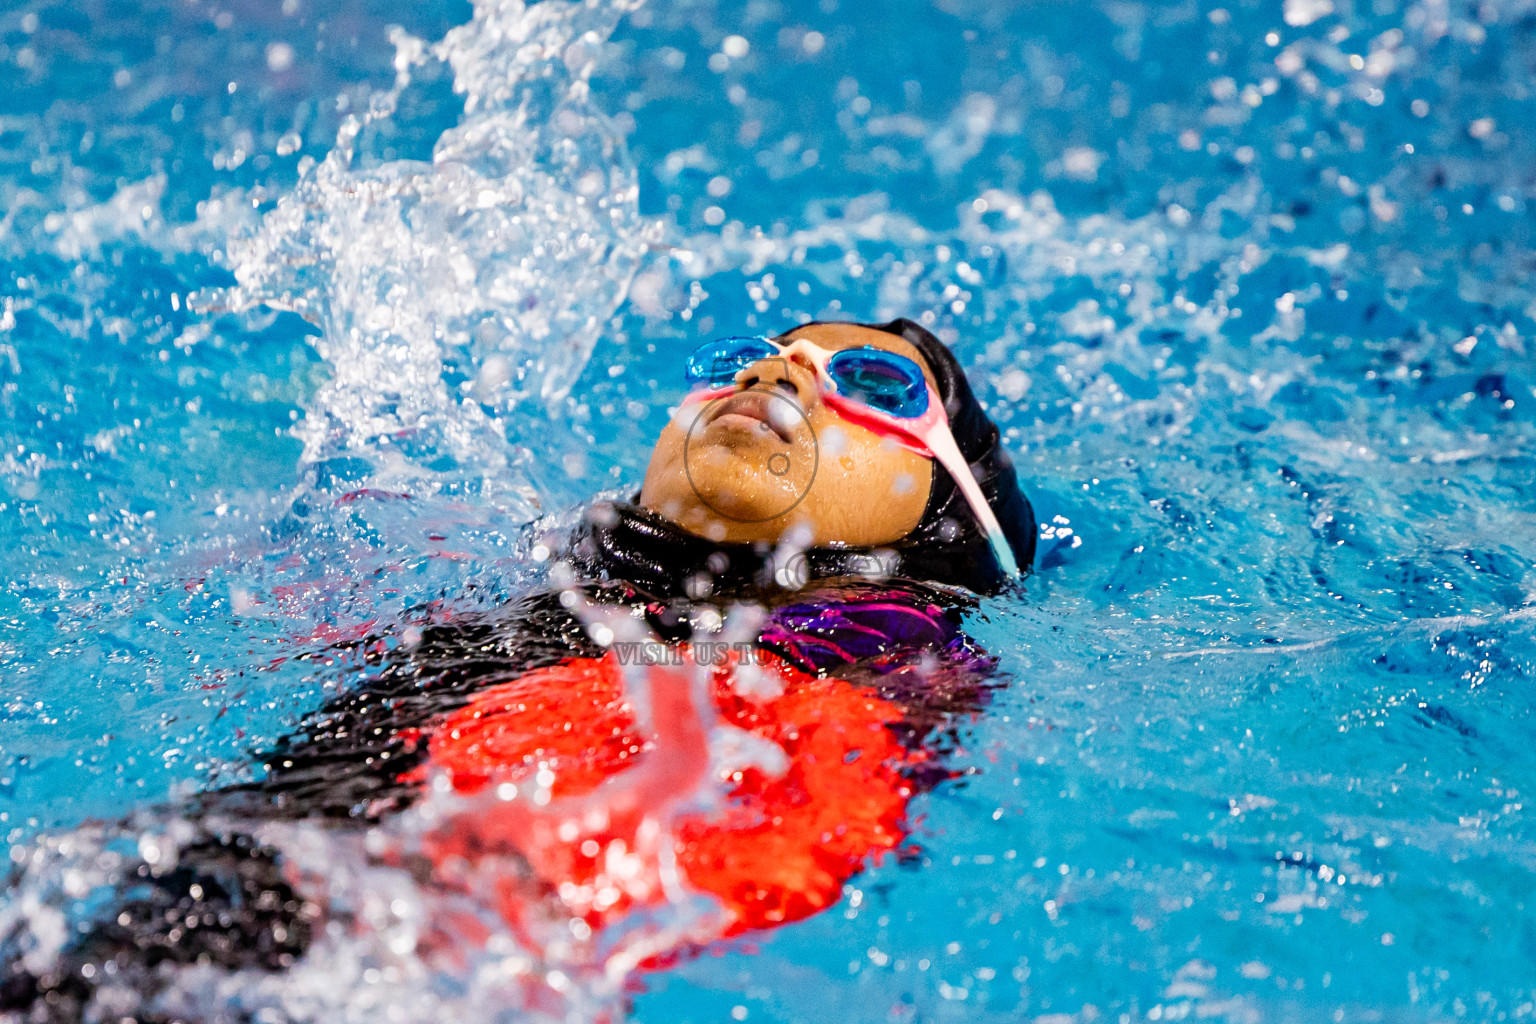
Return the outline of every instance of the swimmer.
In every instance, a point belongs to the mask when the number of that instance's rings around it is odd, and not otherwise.
[[[588,562],[607,573],[676,589],[694,572],[728,587],[760,581],[763,551],[788,536],[800,538],[811,578],[862,575],[876,553],[886,558],[885,575],[962,586],[979,593],[992,593],[1032,562],[1037,527],[993,424],[986,418],[955,358],[936,337],[908,319],[877,326],[838,323],[810,323],[776,339],[729,339],[700,347],[688,361],[687,378],[700,387],[660,435],[639,496],[639,508],[614,506],[619,524],[600,524]]]
[[[357,645],[367,671],[262,757],[260,780],[206,792],[174,810],[78,830],[70,842],[41,842],[10,882],[60,894],[53,922],[0,904],[0,1022],[253,1019],[278,988],[247,988],[233,1018],[219,1004],[217,977],[292,975],[327,944],[364,930],[358,879],[405,878],[457,901],[455,916],[420,930],[414,954],[451,970],[455,951],[483,939],[487,914],[536,954],[551,954],[551,934],[589,947],[625,914],[691,893],[710,907],[681,938],[604,949],[629,967],[664,964],[693,945],[801,919],[837,903],[844,882],[876,858],[910,853],[905,813],[913,795],[945,779],[944,740],[998,683],[989,658],[960,629],[964,612],[1029,569],[1037,526],[999,439],[949,349],[915,322],[813,323],[772,338],[734,338],[702,344],[680,368],[693,390],[660,435],[636,501],[592,504],[560,550],[565,585],[477,614],[425,608],[410,637],[376,636]],[[708,725],[733,727],[745,751],[721,780]],[[86,858],[106,895],[65,899],[70,858]],[[434,788],[463,804],[408,828],[393,827]],[[761,611],[749,634],[720,643],[722,615],[742,601]],[[617,635],[629,622],[653,641],[637,647]],[[635,671],[646,679],[643,709],[630,689]]]

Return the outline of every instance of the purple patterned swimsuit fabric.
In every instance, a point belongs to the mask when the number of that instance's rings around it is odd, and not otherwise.
[[[991,661],[966,637],[942,607],[931,603],[914,603],[908,594],[890,593],[822,603],[793,604],[775,609],[762,633],[761,642],[800,667],[819,674],[858,662],[895,664],[908,661],[912,656],[926,651],[951,663],[960,663],[984,670]]]

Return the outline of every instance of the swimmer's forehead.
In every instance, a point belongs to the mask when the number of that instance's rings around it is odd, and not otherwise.
[[[921,369],[929,384],[937,391],[938,385],[931,368],[918,348],[898,335],[861,325],[840,323],[825,323],[804,326],[781,335],[781,340],[788,341],[806,339],[830,351],[864,347],[876,347],[902,355],[915,362]]]

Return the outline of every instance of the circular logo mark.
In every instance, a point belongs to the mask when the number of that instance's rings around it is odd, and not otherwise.
[[[815,431],[798,402],[776,388],[754,388],[747,389],[768,397],[768,415],[781,423],[794,423],[797,434],[802,425],[809,440],[808,446],[796,445],[789,451],[772,451],[761,457],[761,467],[775,482],[775,496],[765,514],[746,515],[723,508],[719,494],[713,500],[701,486],[703,474],[700,462],[713,447],[702,444],[698,437],[716,417],[720,403],[731,400],[746,392],[736,392],[706,403],[690,423],[684,441],[684,469],[693,492],[704,505],[721,518],[744,523],[763,522],[783,516],[797,507],[809,491],[819,467],[819,444]],[[736,456],[750,463],[756,456],[738,451]]]

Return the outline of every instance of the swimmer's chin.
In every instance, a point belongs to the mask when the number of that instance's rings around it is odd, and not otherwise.
[[[696,498],[686,501],[672,500],[641,502],[645,507],[673,523],[689,534],[719,543],[743,543],[763,540],[772,541],[789,525],[788,517],[774,517],[767,500],[759,501],[737,492],[702,495],[708,505]]]
[[[773,518],[775,511],[782,511],[787,503],[784,496],[770,488],[764,488],[770,493],[758,494],[755,488],[743,486],[746,481],[737,481],[730,485],[717,488],[702,486],[695,487],[701,504],[683,515],[691,521],[684,524],[686,528],[711,520],[723,519],[732,523],[763,522]]]

